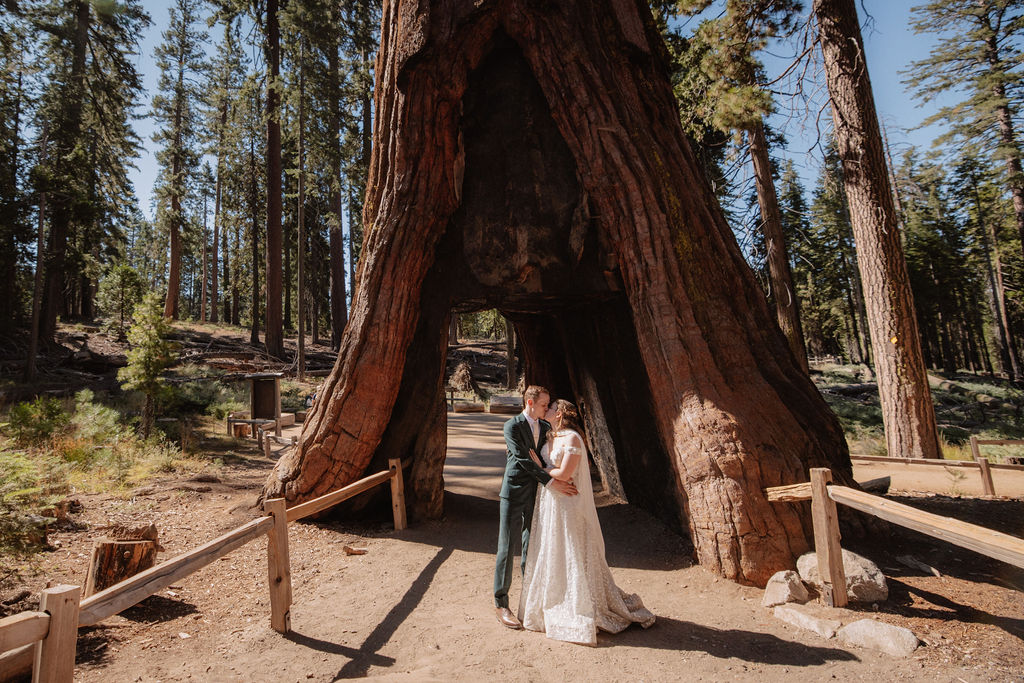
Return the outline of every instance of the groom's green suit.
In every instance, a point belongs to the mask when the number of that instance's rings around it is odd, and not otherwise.
[[[535,443],[529,422],[525,414],[521,413],[504,424],[504,433],[507,449],[507,460],[500,495],[500,516],[499,535],[494,582],[495,607],[509,607],[508,593],[512,578],[513,538],[522,531],[521,568],[524,572],[537,487],[538,483],[545,485],[551,480],[550,476],[530,458],[529,452],[532,448],[538,455],[551,427],[545,420],[539,420],[539,438]]]

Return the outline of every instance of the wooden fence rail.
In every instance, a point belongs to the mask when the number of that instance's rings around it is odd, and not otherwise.
[[[60,586],[42,591],[40,611],[29,611],[0,620],[0,682],[24,675],[31,668],[34,681],[64,683],[72,681],[78,627],[95,624],[134,605],[244,545],[264,535],[268,536],[267,556],[272,628],[280,633],[289,633],[292,596],[287,524],[325,510],[345,500],[387,481],[391,482],[392,506],[396,531],[407,526],[403,479],[403,463],[398,459],[390,459],[388,470],[374,474],[311,501],[286,509],[284,498],[265,500],[266,515],[250,521],[200,546],[170,559],[82,600],[79,586]]]
[[[987,496],[995,496],[995,488],[991,471],[996,469],[1005,470],[1024,471],[1024,465],[1001,463],[992,463],[980,453],[979,445],[1024,445],[1024,440],[983,440],[971,435],[970,439],[973,461],[961,460],[930,459],[916,458],[896,458],[885,456],[875,456],[851,455],[851,462],[874,462],[937,466],[978,469],[982,481],[983,494]]]
[[[772,502],[812,501],[812,519],[819,572],[823,585],[822,597],[829,606],[844,606],[847,602],[845,574],[842,563],[838,525],[836,521],[836,502],[863,512],[1019,567],[1024,568],[1024,539],[1019,538],[980,526],[930,513],[871,494],[844,486],[831,485],[831,471],[826,468],[812,468],[810,482],[766,489],[767,499]]]

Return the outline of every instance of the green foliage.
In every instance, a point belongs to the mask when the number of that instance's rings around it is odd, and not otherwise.
[[[64,410],[60,401],[51,397],[39,396],[34,401],[18,403],[11,408],[5,432],[19,445],[26,446],[42,446],[68,427],[70,417]]]
[[[39,541],[45,521],[40,515],[49,510],[68,492],[67,467],[52,457],[0,449],[0,557],[5,556],[23,557],[40,548]],[[0,575],[0,580],[7,577]]]
[[[129,265],[123,263],[111,267],[101,281],[97,297],[97,302],[100,312],[112,317],[112,327],[116,332],[119,338],[125,338],[126,326],[131,312],[141,299],[145,288],[145,284],[141,275]]]
[[[496,308],[472,313],[459,315],[459,334],[461,338],[470,339],[503,339],[505,334],[505,323],[502,315]]]
[[[162,395],[159,403],[162,414],[182,418],[197,414],[206,414],[222,419],[230,410],[242,410],[247,408],[247,396],[242,382],[226,383],[213,379],[169,383]],[[191,364],[187,364],[176,369],[176,378],[181,379],[204,377],[214,374],[208,367]]]
[[[147,438],[153,426],[155,401],[164,388],[161,379],[162,372],[175,360],[175,346],[164,338],[171,332],[169,322],[164,318],[162,299],[158,292],[149,292],[136,308],[133,317],[135,321],[128,333],[130,347],[126,355],[129,364],[118,372],[118,377],[124,388],[142,391],[146,398],[146,405],[143,411],[142,434]]]

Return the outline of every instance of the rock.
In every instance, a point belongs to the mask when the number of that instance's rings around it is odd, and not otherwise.
[[[799,575],[794,570],[778,571],[768,580],[762,600],[762,607],[772,607],[792,602],[803,603],[809,599],[809,594]]]
[[[851,623],[838,630],[838,639],[845,644],[857,646],[882,652],[897,657],[907,657],[918,647],[919,639],[908,629],[869,619],[863,619]]]
[[[852,601],[869,603],[885,601],[888,596],[888,587],[884,576],[880,569],[871,561],[843,548],[842,553],[848,598]],[[805,583],[820,588],[821,582],[818,574],[817,557],[813,552],[804,554],[797,560],[797,569],[801,578]]]
[[[832,638],[841,626],[841,621],[819,618],[792,606],[777,606],[772,613],[775,617],[785,622],[803,629],[810,630],[827,639]]]

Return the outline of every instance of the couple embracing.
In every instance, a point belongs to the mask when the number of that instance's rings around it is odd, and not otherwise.
[[[507,449],[507,461],[500,494],[500,525],[494,584],[495,603],[498,619],[505,627],[545,632],[549,638],[588,645],[596,645],[598,629],[616,634],[635,622],[647,629],[656,619],[636,595],[625,593],[616,586],[606,561],[604,543],[594,501],[585,446],[576,407],[566,400],[551,401],[547,389],[533,385],[524,392],[524,411],[504,424],[504,433]],[[521,532],[523,584],[517,617],[509,607],[508,593],[512,578],[514,537]]]

